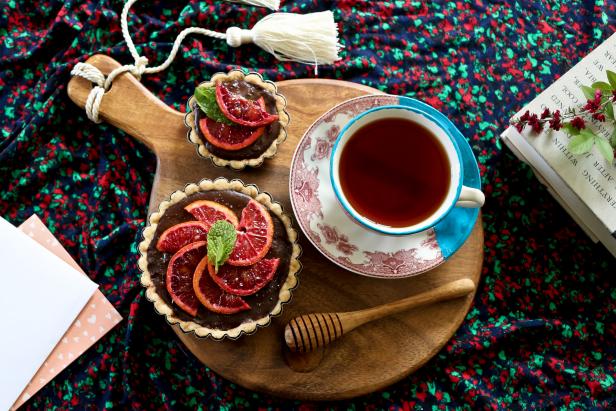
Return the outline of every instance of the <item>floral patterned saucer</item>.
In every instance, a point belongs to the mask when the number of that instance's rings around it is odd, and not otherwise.
[[[331,261],[348,270],[366,276],[384,278],[400,278],[416,275],[436,267],[444,262],[459,249],[471,233],[478,216],[478,209],[455,208],[434,228],[408,236],[390,236],[378,233],[359,224],[347,214],[337,200],[330,182],[329,171],[329,159],[332,147],[342,127],[352,118],[369,109],[385,105],[399,104],[431,114],[441,126],[448,129],[455,138],[463,157],[464,185],[480,189],[480,178],[476,160],[470,147],[463,135],[444,115],[425,103],[406,97],[387,95],[368,95],[346,101],[334,107],[314,122],[301,139],[294,154],[290,172],[290,197],[294,213],[302,230],[315,247]]]

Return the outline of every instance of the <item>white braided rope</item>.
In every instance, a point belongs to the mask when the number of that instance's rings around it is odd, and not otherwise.
[[[182,30],[174,42],[172,49],[169,55],[165,61],[160,65],[155,67],[151,67],[145,68],[144,73],[154,73],[162,71],[169,67],[175,57],[184,38],[191,34],[200,34],[211,37],[223,40],[227,38],[227,34],[205,29],[196,27],[187,28]]]

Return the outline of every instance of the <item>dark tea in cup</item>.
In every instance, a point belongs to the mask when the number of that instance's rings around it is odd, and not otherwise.
[[[353,118],[340,132],[332,150],[330,161],[330,179],[335,194],[341,205],[353,219],[369,228],[382,233],[394,235],[404,235],[416,233],[435,226],[455,207],[482,207],[485,197],[480,190],[463,185],[463,166],[459,149],[448,127],[440,121],[422,110],[399,105],[392,105],[373,108]]]
[[[450,165],[446,150],[434,134],[420,123],[404,118],[383,118],[362,126],[350,136],[340,155],[339,169],[340,185],[344,194],[354,209],[363,216],[376,223],[392,227],[407,227],[421,222],[436,212],[445,199],[449,191],[451,178]]]

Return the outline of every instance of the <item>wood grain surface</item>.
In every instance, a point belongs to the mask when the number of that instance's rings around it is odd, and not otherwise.
[[[172,327],[180,339],[199,360],[224,377],[245,387],[282,397],[309,400],[332,400],[349,398],[379,390],[401,379],[419,368],[438,352],[452,336],[463,320],[471,304],[474,292],[466,297],[410,310],[361,327],[322,350],[304,357],[285,351],[284,326],[293,317],[312,312],[336,312],[360,310],[420,293],[454,280],[468,278],[479,283],[483,257],[483,233],[480,218],[467,242],[448,262],[429,272],[406,279],[387,280],[364,277],[348,272],[327,260],[300,234],[300,243],[304,251],[301,260],[304,268],[291,302],[269,327],[235,341],[218,342],[185,334],[178,327]],[[240,171],[217,167],[197,155],[196,147],[187,140],[183,114],[166,106],[129,74],[118,77],[102,101],[100,112],[103,119],[143,142],[155,152],[158,164],[151,194],[149,213],[156,209],[160,201],[188,183],[221,176],[256,184],[284,206],[287,213],[292,213],[288,191],[288,173],[294,149],[308,126],[326,111],[344,100],[370,93],[379,93],[374,89],[344,81],[312,79],[283,81],[277,84],[280,92],[287,98],[291,121],[287,140],[281,145],[275,158],[267,161],[259,168]],[[83,108],[91,86],[86,79],[72,78],[67,91],[74,102]],[[108,57],[97,55],[87,60],[107,73],[120,64]]]

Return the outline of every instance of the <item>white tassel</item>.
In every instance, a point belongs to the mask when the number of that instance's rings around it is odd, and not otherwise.
[[[240,3],[257,6],[270,8],[272,10],[278,10],[280,6],[280,0],[227,0],[227,1],[236,3]]]
[[[330,64],[341,59],[338,54],[341,47],[338,41],[338,29],[331,11],[325,11],[308,14],[276,13],[267,16],[255,24],[253,28],[249,30],[232,27],[227,30],[227,43],[234,48],[243,44],[254,43],[280,60],[285,61],[294,61],[317,66],[321,64]]]

